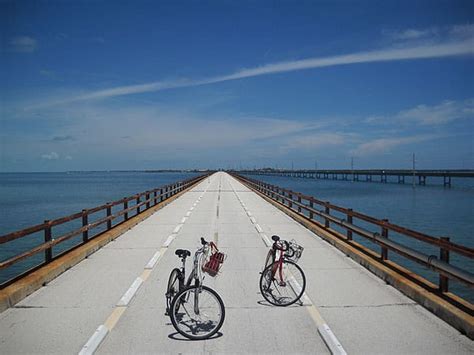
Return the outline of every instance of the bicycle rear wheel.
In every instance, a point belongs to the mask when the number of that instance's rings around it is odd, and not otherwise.
[[[276,306],[288,306],[294,303],[300,299],[304,292],[306,284],[306,280],[303,270],[295,263],[288,260],[283,260],[280,271],[280,265],[278,261],[267,267],[262,273],[260,280],[260,290],[264,298],[270,303]]]
[[[170,275],[168,283],[167,291],[165,295],[166,297],[166,310],[165,315],[170,315],[169,311],[171,306],[172,300],[173,300],[175,295],[180,291],[180,276],[181,272],[179,269],[175,268],[176,269],[173,269]]]
[[[200,340],[209,338],[217,332],[221,327],[224,321],[225,315],[225,310],[223,302],[217,292],[206,286],[192,286],[181,291],[175,296],[171,305],[170,312],[171,321],[176,330],[185,337],[194,340]]]

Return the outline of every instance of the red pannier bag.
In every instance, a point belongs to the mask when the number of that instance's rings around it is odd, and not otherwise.
[[[214,277],[218,274],[220,268],[225,259],[225,254],[219,251],[215,243],[211,242],[210,241],[211,253],[211,254],[209,258],[205,263],[202,268],[202,270],[211,276]]]

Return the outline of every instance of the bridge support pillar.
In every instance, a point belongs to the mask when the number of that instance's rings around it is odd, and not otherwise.
[[[399,175],[398,178],[398,183],[400,184],[404,184],[405,182],[405,176],[403,175]]]
[[[442,186],[447,187],[451,187],[451,176],[444,176],[444,185]]]
[[[426,176],[422,175],[419,175],[419,185],[426,185]]]

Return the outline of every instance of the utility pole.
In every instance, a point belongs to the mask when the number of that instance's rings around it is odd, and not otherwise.
[[[415,188],[415,162],[416,162],[415,158],[415,154],[414,152],[412,156],[413,170],[413,188]]]

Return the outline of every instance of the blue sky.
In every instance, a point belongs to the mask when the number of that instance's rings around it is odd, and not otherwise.
[[[0,2],[1,55],[0,64],[1,129],[0,134],[0,171],[44,171],[129,169],[274,167],[317,168],[348,168],[353,157],[355,168],[411,168],[413,152],[419,168],[474,168],[473,142],[474,94],[474,4],[469,1],[287,1],[261,2],[229,1],[209,2],[5,1]]]

